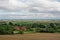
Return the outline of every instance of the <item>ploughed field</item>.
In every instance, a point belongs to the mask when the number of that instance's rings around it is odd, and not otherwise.
[[[10,35],[0,35],[0,40],[60,40],[60,34],[58,33],[34,33],[30,34],[22,34]]]

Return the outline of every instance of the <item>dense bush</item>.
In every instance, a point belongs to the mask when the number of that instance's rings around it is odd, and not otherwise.
[[[49,33],[55,33],[56,32],[54,28],[46,28],[46,32]]]
[[[57,29],[57,32],[60,33],[60,29]]]
[[[58,27],[56,31],[59,33],[60,33],[60,27]]]
[[[3,27],[5,26],[0,26],[0,34],[13,34],[13,28],[8,26]]]
[[[41,28],[45,28],[46,26],[42,24],[39,24],[38,27]]]
[[[18,34],[23,34],[25,33],[21,30],[20,29]]]
[[[11,22],[9,22],[9,25],[11,26],[15,25]]]
[[[36,28],[35,30],[36,32],[40,32],[42,30],[40,28]]]

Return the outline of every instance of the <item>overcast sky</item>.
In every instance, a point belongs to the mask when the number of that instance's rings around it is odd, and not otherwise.
[[[0,0],[0,19],[60,19],[60,0]]]

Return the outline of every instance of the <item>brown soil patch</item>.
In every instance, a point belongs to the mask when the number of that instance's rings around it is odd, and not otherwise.
[[[37,33],[33,34],[29,34],[17,35],[0,35],[0,40],[60,40],[60,34],[58,33]]]

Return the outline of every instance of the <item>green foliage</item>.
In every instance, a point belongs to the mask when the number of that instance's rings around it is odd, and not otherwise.
[[[9,22],[9,25],[11,26],[15,25],[11,22]]]
[[[55,33],[55,29],[53,28],[46,28],[46,32],[49,33]]]
[[[8,26],[3,27],[5,26],[0,26],[0,34],[13,34],[13,28]]]
[[[20,29],[18,34],[23,34],[25,33],[21,30]]]
[[[32,28],[37,28],[38,26],[38,24],[37,23],[33,23],[32,26]]]
[[[39,24],[38,27],[43,28],[45,28],[45,25],[41,24]]]
[[[33,31],[33,29],[31,28],[29,29],[25,30],[27,31]]]
[[[56,31],[59,33],[60,33],[60,27],[58,27]]]
[[[40,28],[36,28],[35,30],[36,32],[40,32],[42,30]]]
[[[55,28],[56,26],[56,24],[54,23],[50,23],[50,27]]]
[[[22,22],[18,21],[9,21],[9,24],[8,22],[4,22],[0,23],[0,34],[13,34],[14,31],[19,33],[16,34],[24,34],[25,31],[19,30],[20,31],[15,31],[14,28],[16,26],[20,27],[25,26],[26,26],[26,32],[30,31],[29,32],[31,31],[32,32],[37,32],[42,33],[40,32],[46,33],[44,32],[48,33],[52,33],[59,32],[60,34],[60,23],[55,23],[52,21],[53,22],[49,22],[43,23],[46,21],[42,22],[44,21],[39,22],[31,21],[20,21]]]
[[[60,33],[60,29],[57,29],[57,32]]]

